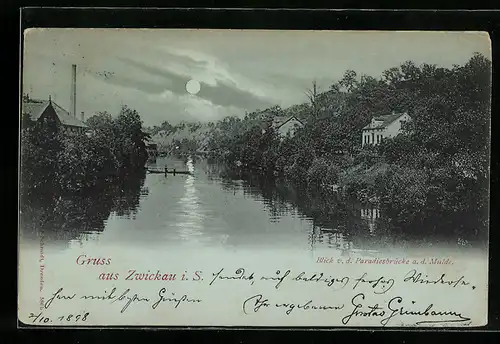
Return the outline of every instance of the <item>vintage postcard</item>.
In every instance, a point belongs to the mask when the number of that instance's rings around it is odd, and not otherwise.
[[[308,327],[479,327],[487,324],[490,142],[491,49],[487,32],[295,31],[124,29],[33,29],[24,31],[20,117],[19,234],[18,317],[21,324],[33,326]]]

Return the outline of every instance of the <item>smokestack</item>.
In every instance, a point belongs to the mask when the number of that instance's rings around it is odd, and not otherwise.
[[[81,121],[84,122],[84,113],[82,110],[81,115]]]
[[[77,66],[78,65],[74,64],[72,66],[72,75],[71,94],[71,113],[76,119],[76,70]]]

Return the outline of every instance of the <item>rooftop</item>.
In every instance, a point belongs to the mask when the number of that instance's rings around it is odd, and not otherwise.
[[[278,128],[280,127],[286,123],[292,120],[294,120],[302,124],[304,124],[294,116],[279,116],[274,118],[273,119],[272,125],[274,128]]]
[[[374,117],[372,121],[367,125],[362,129],[375,129],[384,128],[395,121],[402,116],[406,114],[407,113],[393,113],[391,114]]]
[[[85,123],[72,116],[64,109],[60,106],[54,102],[50,100],[46,100],[30,99],[29,100],[23,99],[22,112],[24,114],[29,114],[32,120],[38,120],[41,115],[42,115],[49,105],[51,105],[62,124],[67,126],[84,127],[88,127]]]

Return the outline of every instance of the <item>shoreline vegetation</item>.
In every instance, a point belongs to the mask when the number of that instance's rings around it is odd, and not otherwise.
[[[137,211],[141,195],[149,193],[144,185],[147,154],[145,140],[149,137],[142,129],[142,123],[138,112],[123,105],[117,117],[103,111],[88,119],[86,123],[90,129],[85,133],[71,133],[52,122],[35,122],[27,115],[22,116],[21,131],[21,172],[20,179],[21,215],[20,219],[25,237],[37,237],[40,230],[52,241],[77,239],[79,233],[103,231],[106,221],[113,211],[120,216],[133,217]]]
[[[74,195],[83,196],[100,191],[104,191],[117,184],[123,184],[139,174],[145,174],[144,166],[148,158],[145,141],[150,136],[143,131],[141,117],[136,111],[124,106],[117,117],[103,111],[89,118],[86,123],[90,128],[85,134],[68,132],[54,122],[36,122],[26,115],[22,116],[21,131],[21,161],[22,165],[20,183],[21,196],[24,203],[32,201],[45,196],[54,197]]]
[[[445,68],[427,64],[417,65],[410,61],[384,71],[381,79],[359,74],[352,70],[346,71],[342,79],[334,83],[325,92],[318,91],[315,83],[306,93],[310,101],[283,110],[278,106],[246,114],[243,118],[230,116],[214,123],[181,123],[174,126],[167,122],[146,130],[158,145],[160,155],[199,156],[227,164],[232,170],[283,180],[291,187],[357,199],[361,202],[374,205],[393,220],[395,226],[404,227],[409,231],[456,231],[471,235],[486,234],[488,229],[489,157],[491,75],[491,61],[477,52],[466,64]],[[403,126],[402,133],[375,146],[369,145],[361,146],[361,130],[375,116],[395,113],[409,113],[411,120]],[[295,131],[295,135],[282,138],[271,127],[263,125],[277,116],[294,116],[306,125]]]
[[[376,206],[391,219],[396,227],[404,227],[409,231],[429,231],[437,233],[446,229],[475,235],[487,233],[488,218],[491,61],[476,53],[465,65],[446,68],[425,64],[418,66],[411,62],[386,70],[379,79],[348,70],[340,81],[333,83],[327,91],[318,91],[315,83],[307,93],[309,102],[282,109],[278,106],[246,114],[242,117],[230,116],[216,122],[171,124],[166,121],[159,126],[144,128],[138,112],[124,106],[117,117],[105,112],[90,117],[86,122],[90,129],[86,136],[64,133],[56,125],[36,123],[23,115],[21,129],[21,198],[28,203],[46,195],[56,198],[62,195],[90,195],[100,188],[104,190],[112,185],[125,185],[129,177],[144,173],[148,157],[146,142],[157,142],[160,156],[172,155],[177,157],[198,156],[229,166],[230,173],[247,174],[271,180],[280,180],[296,189],[305,190],[322,198],[351,198]],[[376,146],[361,146],[361,130],[374,116],[406,111],[412,119],[403,127],[403,133]],[[292,135],[281,137],[267,123],[277,116],[294,116],[305,124]]]

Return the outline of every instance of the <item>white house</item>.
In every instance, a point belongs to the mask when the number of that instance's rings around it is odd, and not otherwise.
[[[291,117],[276,117],[273,119],[272,126],[277,133],[282,137],[284,137],[289,133],[293,136],[298,128],[302,128],[304,125],[301,121],[294,116],[289,116]]]
[[[394,113],[382,116],[374,117],[371,122],[362,129],[362,147],[368,144],[372,145],[376,145],[383,141],[383,139],[393,137],[397,135],[401,132],[402,123],[410,120],[409,114],[405,113]]]

